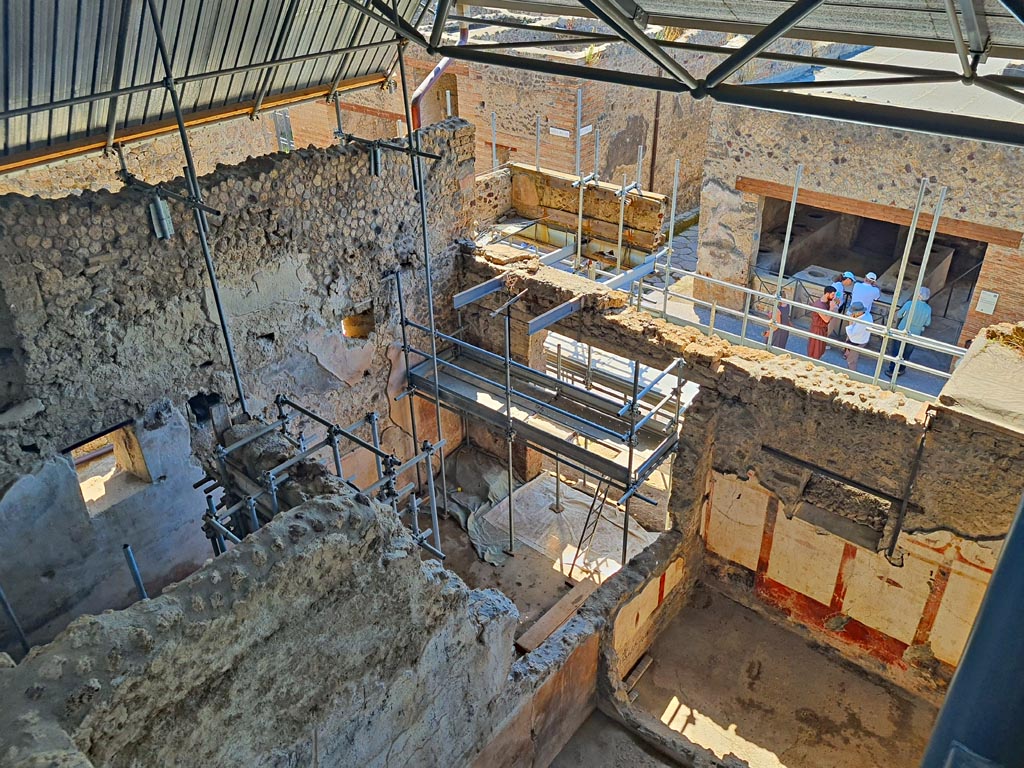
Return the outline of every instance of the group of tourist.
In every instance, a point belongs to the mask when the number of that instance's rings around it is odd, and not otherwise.
[[[822,294],[812,305],[815,309],[811,314],[810,332],[815,335],[808,339],[807,355],[814,359],[821,359],[827,348],[829,338],[843,339],[850,346],[843,351],[849,370],[856,370],[861,350],[867,346],[871,338],[872,306],[881,293],[875,272],[868,272],[863,281],[858,281],[852,272],[847,271],[836,277],[835,281],[823,289]],[[923,286],[919,290],[915,308],[913,299],[907,300],[896,313],[897,329],[915,335],[922,335],[925,328],[931,324],[930,290]],[[788,328],[792,326],[789,303],[781,299],[775,311],[776,329],[765,331],[773,347],[785,350],[789,337]],[[887,355],[896,357],[900,343],[891,339]],[[902,359],[909,360],[915,347],[906,343]],[[890,362],[884,372],[888,378],[894,374],[895,363]],[[824,313],[829,312],[845,315],[845,319]],[[901,365],[899,373],[905,372],[905,366]]]

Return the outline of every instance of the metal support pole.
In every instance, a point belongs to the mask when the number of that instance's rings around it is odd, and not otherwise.
[[[740,334],[741,338],[745,339],[747,330],[751,306],[751,294],[747,293],[745,295],[743,314],[741,326],[741,332]]]
[[[581,165],[581,144],[582,138],[581,134],[582,126],[582,88],[577,88],[576,113],[575,148],[575,176],[580,177],[582,172]]]
[[[555,501],[551,508],[554,513],[561,513],[564,509],[561,503],[561,497],[560,462],[557,451],[555,454]],[[556,380],[561,381],[562,371],[562,346],[560,343],[556,345]]]
[[[147,0],[147,4],[154,29],[155,36],[166,79],[165,85],[171,100],[186,162],[186,176],[198,204],[203,202],[179,96],[173,77],[172,63],[165,42],[155,0]],[[207,224],[203,208],[193,206],[193,211],[200,242],[225,343],[240,404],[243,412],[249,414],[228,324],[222,303],[211,251],[207,238]]]
[[[345,144],[345,134],[343,124],[342,111],[340,105],[340,101],[339,94],[335,93],[332,99],[334,104],[336,118],[337,128],[335,132],[335,136],[341,144]]]
[[[6,615],[14,628],[23,651],[28,654],[30,647],[23,629],[18,619],[1,586],[0,587],[0,602]]]
[[[535,168],[539,173],[540,169],[541,143],[541,118],[538,114],[536,117],[536,137],[535,160]]]
[[[877,383],[881,374],[892,328],[892,324],[897,310],[901,291],[914,240],[928,182],[927,177],[922,177],[920,181],[918,198],[914,209],[895,286],[894,296],[890,306],[885,325],[885,330],[881,340],[881,349],[877,358],[872,383]]]
[[[582,177],[578,177],[579,192],[578,197],[577,226],[576,239],[576,250],[574,264],[574,272],[578,272],[581,268],[582,252],[583,215],[584,201],[584,192],[585,186],[582,181]]]
[[[621,271],[623,258],[624,213],[627,195],[626,188],[626,176],[623,174],[622,186],[619,193],[620,203],[616,256],[616,270]]]
[[[804,168],[803,164],[799,164],[796,171],[790,207],[780,263],[778,277],[772,303],[771,318],[774,322],[781,296],[785,269],[788,258],[788,252],[791,241],[793,225],[801,181]],[[771,338],[773,334],[769,332],[766,337],[766,344],[770,346]]]
[[[427,473],[428,496],[431,516],[432,532],[434,541],[434,545],[438,551],[441,551],[441,543],[434,480],[432,470]],[[429,452],[427,459],[428,466],[432,467],[432,458],[435,447],[425,440],[422,446],[423,450]]]
[[[376,411],[368,413],[366,418],[370,425],[371,429],[371,436],[373,447],[379,451],[381,447],[379,425],[379,414]],[[374,455],[378,481],[383,475],[383,469],[381,456],[377,452]]]
[[[498,166],[497,147],[497,132],[496,113],[492,110],[491,117],[492,147],[492,170],[496,170]]]
[[[407,321],[405,311],[401,274],[400,270],[396,270],[394,274],[396,281],[397,296],[400,314],[400,323],[402,343],[402,348],[407,380],[411,370],[407,332]],[[418,446],[417,428],[415,415],[414,396],[408,396],[408,401],[410,424],[410,431],[413,443],[413,454]],[[421,487],[422,480],[418,463],[415,468],[417,489]]]
[[[593,384],[593,347],[589,343],[587,346],[587,365],[584,383],[585,389],[590,390]]]
[[[600,146],[600,129],[595,129],[594,133],[595,137],[595,144],[593,174],[593,178],[595,182],[599,181],[599,168]]]
[[[327,429],[330,444],[335,465],[336,474],[339,478],[343,478],[342,460],[341,459],[338,435],[334,428],[332,427]]]
[[[933,212],[932,222],[911,298],[911,304],[905,325],[905,330],[909,334],[910,321],[914,316],[919,300],[918,295],[921,289],[927,269],[931,251],[934,241],[947,192],[947,187],[943,186],[940,190]],[[905,338],[900,341],[897,356],[897,360],[894,364],[893,373],[890,382],[890,390],[895,390],[907,343]],[[893,306],[898,303],[898,295],[893,298]]]
[[[144,600],[149,599],[140,573],[130,544],[123,544],[123,551],[140,599]]]
[[[639,405],[638,400],[640,369],[639,361],[633,360],[633,367],[632,406],[630,410],[630,426],[628,444],[627,475],[627,483],[632,487],[634,482],[633,471],[635,447],[637,442],[636,433],[636,425]],[[629,517],[629,511],[631,499],[627,499],[624,505],[622,560],[622,568],[627,564]]]
[[[511,303],[505,307],[505,366],[506,432],[508,459],[507,477],[509,486],[508,499],[509,543],[508,552],[511,555],[514,551],[514,519],[513,508],[514,486],[513,455],[513,446],[514,432],[512,420],[510,339],[511,333]]]
[[[423,175],[422,159],[417,153],[411,156],[413,167],[413,180],[417,184],[421,222],[424,265],[424,274],[434,389],[433,395],[435,407],[437,443],[444,443],[442,420],[439,373],[437,358],[437,335],[433,289],[432,260],[430,251],[426,197],[426,181]],[[398,44],[398,52],[404,105],[408,122],[411,128],[411,105],[404,61],[404,44]],[[447,482],[444,449],[439,454],[442,500],[445,509],[447,509]],[[410,130],[409,135],[410,148],[414,153],[419,151],[419,132]],[[431,461],[426,468],[433,473],[433,465]]]
[[[257,505],[256,500],[253,496],[246,497],[246,502],[249,514],[249,524],[251,527],[251,532],[256,532],[259,528],[259,519],[257,513]]]

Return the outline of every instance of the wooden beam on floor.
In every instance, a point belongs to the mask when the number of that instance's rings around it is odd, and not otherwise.
[[[571,618],[598,586],[595,580],[587,579],[578,583],[550,609],[518,638],[515,643],[518,650],[523,653],[529,653],[541,645],[546,639]]]

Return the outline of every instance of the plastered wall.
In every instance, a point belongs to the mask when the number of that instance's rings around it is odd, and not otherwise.
[[[709,579],[720,577],[797,622],[820,633],[852,658],[922,690],[941,689],[956,661],[1024,486],[1024,437],[963,412],[937,406],[929,417],[926,405],[808,364],[727,343],[624,307],[626,297],[570,275],[528,262],[498,269],[479,254],[467,254],[467,284],[489,275],[504,273],[510,292],[528,291],[517,306],[525,321],[574,296],[583,298],[583,310],[553,326],[559,332],[606,350],[630,350],[643,363],[660,369],[677,356],[685,360],[687,377],[702,387],[685,414],[681,440],[685,463],[676,462],[673,485],[698,479],[708,485],[670,503],[677,531],[698,531],[712,558],[737,567],[702,571]],[[639,628],[660,602],[653,584],[646,584],[630,616],[620,614],[614,629],[625,641],[630,620]],[[922,437],[924,444],[902,526],[897,519]],[[1017,338],[1000,325],[997,339]],[[883,553],[896,538],[892,561]],[[1012,342],[997,345],[1015,355]]]

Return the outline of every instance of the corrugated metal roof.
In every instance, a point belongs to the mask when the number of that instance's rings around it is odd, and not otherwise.
[[[46,152],[107,137],[111,122],[116,132],[166,123],[175,117],[166,88],[141,89],[164,79],[154,28],[144,0],[17,0],[4,3],[0,26],[0,115],[45,105],[54,107],[0,119],[0,162],[25,153]],[[359,47],[394,40],[396,33],[339,0],[156,0],[186,119],[237,106],[255,105],[263,94],[265,104],[289,95],[329,90],[333,85],[391,71],[396,55],[395,46]],[[399,16],[414,26],[424,11],[423,0],[397,0]],[[214,77],[210,74],[332,51],[328,56],[281,65],[274,70],[230,71]],[[89,100],[91,96],[138,87],[139,91],[118,97],[114,114],[112,98]]]

